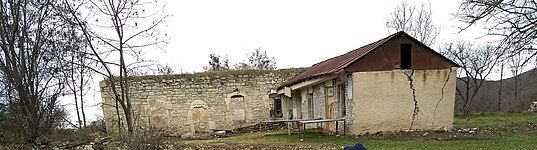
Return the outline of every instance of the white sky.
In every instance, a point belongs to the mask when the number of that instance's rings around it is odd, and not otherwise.
[[[207,65],[209,60],[208,55],[212,53],[228,57],[232,63],[245,60],[247,51],[260,47],[267,51],[269,55],[275,57],[278,68],[301,67],[306,67],[321,61],[344,53],[385,37],[390,34],[385,26],[386,20],[394,7],[399,4],[400,0],[381,0],[367,1],[345,0],[330,1],[310,0],[273,0],[269,1],[247,0],[212,0],[178,1],[167,1],[168,12],[173,15],[170,19],[167,26],[170,39],[169,45],[165,46],[166,54],[156,54],[161,63],[171,65],[176,69],[176,73],[184,72],[203,71],[203,66]],[[457,39],[462,36],[472,39],[482,34],[469,35],[477,31],[468,31],[462,35],[456,34],[459,30],[454,26],[463,26],[451,14],[457,11],[459,4],[458,0],[431,0],[434,22],[442,26],[442,32],[437,43],[447,40]],[[428,1],[411,1],[409,2],[428,3]]]
[[[176,73],[193,72],[201,72],[208,63],[210,53],[215,53],[222,56],[227,56],[232,64],[246,59],[246,51],[261,47],[266,50],[269,56],[275,57],[278,68],[307,67],[321,61],[344,53],[385,37],[390,34],[385,25],[390,13],[401,0],[372,0],[367,1],[347,0],[267,0],[263,1],[255,0],[167,0],[166,10],[171,16],[163,26],[170,39],[169,44],[162,46],[165,51],[153,50],[146,50],[147,56],[161,64],[166,64],[173,67]],[[433,22],[441,26],[441,33],[436,43],[441,43],[451,40],[457,40],[461,39],[473,41],[485,33],[473,27],[459,35],[457,27],[465,25],[454,19],[452,14],[456,13],[461,0],[415,0],[410,3],[426,3],[430,2],[433,15]],[[88,120],[95,120],[95,115],[101,115],[99,87],[96,83],[94,88],[87,97],[88,102],[86,106]],[[73,121],[77,116],[71,115]],[[69,110],[73,112],[72,104]],[[433,45],[433,49],[438,47]]]

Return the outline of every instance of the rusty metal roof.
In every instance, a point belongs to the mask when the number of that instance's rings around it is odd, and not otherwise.
[[[302,81],[311,78],[328,74],[335,73],[340,70],[344,68],[351,63],[357,60],[387,41],[393,37],[398,34],[393,34],[389,36],[380,40],[361,47],[352,51],[346,53],[329,59],[313,65],[289,80],[285,85],[291,85]]]
[[[338,56],[329,59],[313,65],[292,78],[283,85],[280,88],[298,83],[302,81],[306,80],[325,75],[333,74],[345,68],[352,63],[361,58],[381,45],[393,38],[399,35],[404,35],[409,36],[404,32],[400,31],[387,37],[372,43],[366,45],[359,48]],[[419,42],[417,43],[422,43],[410,36],[412,40]],[[458,65],[447,59],[457,67]],[[430,49],[430,50],[434,52],[435,51],[424,45],[422,45]],[[439,54],[435,52],[436,54],[441,55]]]

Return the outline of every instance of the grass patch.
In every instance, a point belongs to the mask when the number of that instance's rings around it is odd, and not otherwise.
[[[537,114],[531,113],[526,114],[489,114],[485,115],[473,116],[466,118],[456,118],[454,124],[455,128],[471,128],[475,127],[482,128],[501,128],[516,127],[520,127],[526,125],[531,125],[537,123]]]
[[[277,134],[270,134],[266,135],[266,138],[281,142],[294,143],[298,142],[307,143],[326,143],[339,145],[343,145],[351,143],[355,143],[357,139],[353,137],[345,136],[341,136],[325,135],[314,132],[307,132],[302,134],[301,133],[300,138],[298,134],[293,134],[289,135],[285,133]]]
[[[318,144],[318,143],[331,144],[339,146],[349,146],[358,143],[363,143],[368,149],[535,149],[537,146],[537,135],[525,134],[511,134],[500,136],[491,136],[486,139],[479,139],[450,140],[431,138],[427,137],[415,138],[393,139],[368,138],[354,137],[340,137],[325,135],[311,132],[302,135],[301,137],[294,135],[281,134],[267,135],[266,138],[277,141],[287,143],[295,143]],[[257,139],[257,141],[263,141],[262,137],[261,139]]]
[[[455,128],[480,128],[475,133],[464,132],[446,132],[442,133],[428,132],[406,132],[353,137],[349,136],[343,136],[325,135],[310,131],[300,135],[296,134],[287,135],[286,131],[266,132],[256,132],[225,138],[210,140],[212,142],[227,143],[233,145],[240,143],[245,143],[262,147],[269,145],[303,145],[314,146],[313,149],[328,149],[325,147],[338,148],[353,145],[357,143],[362,143],[369,149],[469,149],[535,149],[537,146],[537,114],[490,114],[486,115],[473,116],[468,118],[456,118],[454,124]]]

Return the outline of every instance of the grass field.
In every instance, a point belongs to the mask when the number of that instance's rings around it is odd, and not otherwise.
[[[537,149],[537,114],[506,114],[496,115],[487,115],[475,116],[467,118],[457,118],[454,124],[454,131],[441,133],[431,132],[418,132],[396,133],[360,136],[356,137],[344,136],[323,135],[315,132],[308,132],[299,136],[296,134],[287,135],[285,131],[273,132],[254,132],[226,138],[222,138],[210,140],[187,141],[182,144],[197,144],[202,143],[209,146],[206,148],[215,148],[213,144],[219,144],[221,149],[245,148],[257,149],[255,148],[271,147],[268,149],[299,149],[303,148],[314,149],[340,149],[344,146],[352,145],[359,142],[364,144],[369,149]]]

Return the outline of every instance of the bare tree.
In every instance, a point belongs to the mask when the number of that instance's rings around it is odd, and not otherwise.
[[[499,43],[501,48],[512,51],[528,51],[531,55],[527,61],[537,55],[537,29],[535,26],[537,23],[537,2],[533,0],[464,0],[460,6],[457,16],[463,22],[467,23],[466,27],[461,28],[461,32],[474,24],[483,23],[483,28],[488,31],[487,35],[500,38]]]
[[[72,125],[75,125],[75,127],[80,128],[82,125],[82,120],[80,114],[78,95],[78,91],[77,93],[78,88],[76,86],[77,76],[78,75],[74,72],[79,69],[74,68],[77,67],[72,63],[69,66],[69,67],[68,71],[66,71],[62,72],[66,78],[66,81],[69,81],[66,87],[68,87],[66,88],[72,92],[66,94],[70,94],[74,96],[74,101],[77,119],[77,123]],[[72,53],[69,54],[71,55],[69,61],[70,62],[74,62],[76,61],[76,54]]]
[[[504,83],[503,79],[504,75],[504,63],[502,62],[500,66],[500,79],[498,83],[499,83],[498,98],[498,102],[497,109],[500,113],[502,111],[501,107],[502,93],[503,81]]]
[[[209,62],[209,66],[204,67],[205,70],[208,71],[217,71],[228,70],[230,69],[229,65],[229,61],[228,58],[222,58],[218,55],[214,54],[210,54],[209,56],[210,60]]]
[[[431,6],[423,4],[419,7],[409,3],[407,0],[404,0],[397,6],[390,15],[391,16],[387,20],[386,26],[390,32],[390,30],[396,30],[394,32],[403,31],[409,34],[428,46],[432,46],[440,32],[439,27],[433,23],[432,18]]]
[[[91,70],[107,77],[106,82],[110,88],[115,104],[118,128],[121,134],[123,126],[120,110],[121,107],[129,136],[133,133],[135,124],[133,119],[134,113],[130,97],[128,76],[135,71],[141,66],[147,66],[142,56],[143,49],[150,47],[156,47],[167,40],[162,39],[161,33],[157,28],[167,17],[163,12],[163,8],[159,9],[159,5],[155,1],[129,0],[111,0],[95,1],[89,0],[87,1],[72,1],[69,10],[70,13],[88,43],[88,48],[92,51],[87,58],[98,62],[98,67]],[[145,10],[150,7],[153,8],[158,7],[153,11]],[[89,8],[89,10],[82,10],[79,8]]]
[[[157,73],[160,74],[173,74],[174,72],[173,68],[168,65],[157,65]]]
[[[274,57],[270,57],[268,56],[266,51],[262,51],[261,47],[257,48],[253,51],[251,53],[247,54],[248,58],[249,59],[245,62],[242,62],[236,65],[236,68],[241,69],[256,69],[269,70],[276,69],[276,62]]]
[[[72,41],[79,44],[74,46],[72,50],[69,52],[70,58],[65,61],[69,63],[68,69],[63,72],[67,82],[66,86],[69,91],[67,94],[74,96],[75,107],[77,119],[77,127],[84,127],[87,125],[86,121],[86,115],[84,109],[84,97],[88,91],[94,74],[90,72],[88,68],[93,62],[93,61],[86,59],[85,43],[82,38],[73,39],[73,37]]]
[[[463,83],[464,88],[457,87],[456,91],[458,96],[463,100],[463,115],[466,116],[470,114],[469,109],[470,111],[469,104],[474,100],[481,88],[486,78],[490,75],[493,70],[495,65],[499,62],[500,58],[504,52],[491,45],[477,46],[473,45],[469,43],[463,42],[453,43],[453,42],[445,45],[442,51],[443,54],[461,66],[457,72],[459,81]]]
[[[65,60],[67,53],[65,52],[71,50],[77,43],[73,43],[70,39],[75,36],[69,33],[74,29],[70,24],[61,19],[63,4],[56,1],[46,0],[41,1],[33,0],[26,1],[0,1],[0,75],[2,91],[1,103],[6,107],[2,109],[7,110],[7,119],[1,128],[7,129],[12,134],[8,137],[3,137],[3,140],[13,140],[18,142],[22,141],[26,143],[36,143],[36,139],[47,134],[52,130],[59,127],[65,116],[65,112],[62,107],[58,105],[58,98],[63,92],[66,82],[62,72],[68,69],[68,64]]]
[[[519,100],[519,94],[521,86],[520,82],[520,78],[519,76],[524,70],[529,63],[528,59],[527,57],[531,55],[529,55],[518,52],[516,53],[511,55],[505,60],[511,73],[513,81],[513,85],[512,85],[510,90],[513,92],[513,97],[508,100],[508,111],[510,112],[514,111],[512,109],[512,103],[514,102],[518,102]]]

